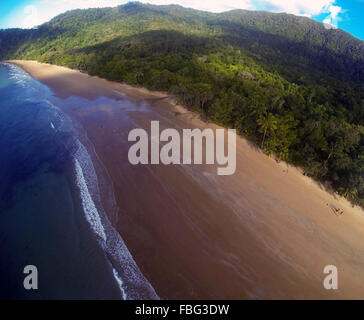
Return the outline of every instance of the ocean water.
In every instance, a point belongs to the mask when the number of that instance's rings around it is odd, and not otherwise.
[[[62,101],[53,97],[49,89],[19,68],[3,62],[0,66],[0,299],[157,299],[158,297],[149,283],[141,273],[120,236],[114,229],[104,208],[101,204],[97,176],[87,148],[87,142],[81,128],[76,125],[58,108]],[[23,282],[26,275],[22,272],[27,265],[37,266],[39,283],[37,290],[25,290]]]

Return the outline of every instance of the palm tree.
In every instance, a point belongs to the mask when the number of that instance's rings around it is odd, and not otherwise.
[[[272,113],[268,113],[264,112],[258,119],[257,122],[261,129],[264,130],[264,133],[261,145],[262,150],[264,148],[264,144],[267,132],[267,131],[274,132],[277,128],[277,121],[275,117]]]

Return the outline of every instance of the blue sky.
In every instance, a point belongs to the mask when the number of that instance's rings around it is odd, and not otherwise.
[[[237,8],[255,10],[265,10],[273,12],[285,12],[300,15],[308,16],[318,21],[326,23],[344,30],[363,40],[364,40],[364,0],[151,0],[147,1],[141,0],[141,2],[147,2],[155,4],[167,4],[174,3],[193,8],[215,12],[220,12]],[[79,8],[114,6],[128,2],[127,0],[10,0],[0,1],[0,28],[18,27],[27,28],[38,25],[67,10]]]

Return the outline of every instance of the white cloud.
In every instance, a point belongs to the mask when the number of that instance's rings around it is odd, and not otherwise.
[[[275,12],[284,12],[311,17],[326,12],[330,14],[325,20],[326,23],[337,26],[338,14],[342,11],[341,7],[334,5],[336,0],[140,0],[143,2],[161,5],[171,4],[172,3],[201,10],[216,12],[220,12],[235,9],[265,10]],[[103,7],[114,6],[128,2],[128,0],[31,0],[28,6],[21,8],[17,12],[13,13],[7,23],[10,28],[15,26],[26,28],[41,24],[49,20],[55,16],[65,11],[78,8]]]
[[[254,2],[258,3],[262,7],[268,9],[271,11],[293,13],[291,14],[311,16],[317,15],[321,13],[326,10],[331,5],[336,1],[334,0],[259,0]]]
[[[281,12],[285,12],[294,14],[299,15],[303,15],[309,17],[325,13],[330,14],[322,22],[329,28],[338,28],[339,15],[344,10],[339,6],[335,5],[336,0],[303,0],[305,1],[297,0],[259,0],[260,4],[260,8],[264,9],[268,9],[270,11]]]
[[[343,12],[343,11],[341,7],[332,5],[332,6],[329,7],[328,10],[330,14],[325,18],[323,22],[325,23],[327,27],[332,28],[337,28],[338,26],[338,22],[340,18],[338,17],[339,13]]]
[[[32,0],[26,5],[11,13],[4,23],[6,27],[13,27],[30,28],[48,21],[57,15],[68,10],[77,9],[82,9],[100,7],[113,7],[128,1],[116,0]]]

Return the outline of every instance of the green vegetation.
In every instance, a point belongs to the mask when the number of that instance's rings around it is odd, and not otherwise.
[[[308,175],[322,182],[329,182],[334,189],[354,203],[364,205],[364,43],[341,30],[327,29],[321,24],[307,18],[284,14],[238,10],[217,14],[198,11],[177,6],[156,6],[137,3],[131,3],[115,8],[76,10],[68,12],[33,30],[0,30],[0,59],[22,58],[63,65],[116,81],[123,81],[153,89],[168,91],[176,96],[181,103],[222,125],[235,128],[243,135],[262,147],[264,151],[303,168]]]

